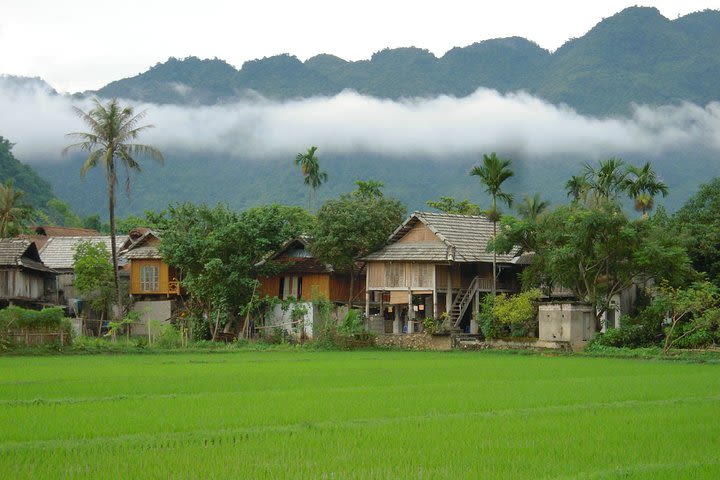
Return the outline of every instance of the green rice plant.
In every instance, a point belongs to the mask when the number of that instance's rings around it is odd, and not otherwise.
[[[229,348],[226,354],[211,353],[104,356],[0,357],[0,470],[5,478],[509,478],[717,478],[720,474],[720,365],[564,356],[513,355],[491,352],[326,351],[306,350],[245,351]]]

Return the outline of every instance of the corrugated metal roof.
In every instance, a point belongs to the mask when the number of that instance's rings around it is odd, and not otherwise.
[[[74,257],[77,246],[82,242],[102,243],[110,253],[111,249],[111,236],[82,236],[68,237],[62,236],[60,237],[51,237],[46,243],[40,252],[40,256],[43,262],[48,266],[57,270],[70,270],[74,269]],[[124,243],[127,237],[121,235],[116,237],[116,246],[118,247]]]
[[[41,260],[34,243],[26,239],[12,238],[0,239],[0,266],[23,267],[30,269],[46,272],[54,272],[44,264]]]
[[[491,262],[493,258],[492,252],[487,252],[487,246],[493,235],[493,222],[483,215],[478,216],[460,215],[426,212],[414,212],[390,237],[387,244],[380,250],[367,255],[364,260],[396,261],[401,260],[432,261],[479,262]],[[418,222],[422,223],[440,239],[443,243],[411,243],[399,242]],[[511,263],[519,249],[515,249],[509,254],[497,254],[497,261],[503,263]]]

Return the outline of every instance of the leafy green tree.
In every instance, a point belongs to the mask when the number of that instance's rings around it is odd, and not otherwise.
[[[460,201],[448,196],[441,196],[438,201],[427,201],[426,204],[430,207],[445,213],[451,214],[468,215],[480,215],[483,213],[479,205],[472,203],[466,199]]]
[[[12,237],[20,233],[26,223],[32,219],[33,214],[33,210],[31,206],[22,202],[24,196],[24,192],[14,188],[14,183],[12,179],[8,179],[4,183],[0,183],[0,238]]]
[[[150,210],[145,210],[144,216],[132,215],[117,220],[116,225],[116,230],[121,233],[127,234],[134,229],[143,227],[152,229],[159,232],[163,231],[167,224],[167,212],[164,210],[157,212]]]
[[[546,211],[550,204],[549,202],[541,199],[540,193],[535,193],[533,197],[525,195],[522,202],[517,207],[518,214],[525,219],[536,220],[539,215]]]
[[[513,197],[511,194],[507,193],[502,190],[502,184],[514,175],[513,171],[509,168],[511,163],[510,159],[502,159],[496,156],[496,152],[492,152],[490,156],[483,154],[483,164],[475,167],[471,170],[470,175],[479,177],[481,183],[485,186],[485,191],[492,197],[492,205],[489,216],[493,223],[493,238],[497,237],[497,225],[500,215],[497,205],[498,199],[509,207],[512,205]],[[494,297],[496,293],[497,275],[497,254],[493,251],[493,275],[492,294]]]
[[[296,165],[300,166],[305,185],[309,186],[308,209],[312,211],[317,189],[327,181],[328,177],[327,173],[320,170],[319,162],[315,153],[319,148],[315,146],[311,146],[306,153],[298,153],[295,159]]]
[[[679,234],[685,239],[688,252],[695,269],[706,274],[708,279],[720,287],[720,176],[703,185],[672,217],[672,224]],[[653,220],[658,214],[653,215]]]
[[[128,194],[130,193],[130,171],[141,171],[141,166],[137,159],[138,156],[146,156],[161,163],[165,160],[160,151],[151,146],[132,142],[144,131],[154,126],[139,124],[147,112],[135,113],[133,107],[120,105],[116,99],[110,100],[105,106],[98,100],[94,99],[94,108],[87,112],[73,106],[74,111],[89,128],[90,132],[72,132],[67,135],[80,141],[63,149],[63,154],[76,149],[87,151],[89,155],[85,160],[80,173],[82,177],[91,169],[100,164],[104,167],[107,181],[110,230],[115,292],[118,306],[122,305],[118,276],[115,213],[115,190],[118,180],[118,163],[124,167],[128,173],[126,185]]]
[[[543,281],[569,288],[577,298],[594,306],[598,325],[612,298],[641,278],[653,278],[657,282],[666,281],[671,285],[681,285],[694,275],[685,249],[680,239],[669,230],[666,225],[652,219],[631,221],[617,203],[605,202],[591,208],[577,203],[567,206],[563,206],[539,218],[536,223],[507,222],[510,227],[501,229],[502,233],[493,245],[499,252],[509,251],[514,242],[525,241],[534,253],[533,259],[523,278],[527,286],[540,286]]]
[[[72,210],[68,203],[56,198],[54,198],[47,202],[47,223],[53,225],[57,225],[69,227],[82,227],[82,220]]]
[[[164,230],[160,249],[165,261],[181,271],[183,285],[190,295],[191,307],[200,313],[208,322],[212,339],[216,338],[220,329],[243,313],[252,298],[257,283],[256,276],[265,272],[255,265],[288,239],[303,234],[311,221],[303,209],[274,205],[257,207],[238,214],[221,205],[211,208],[204,205],[186,203],[169,207],[167,225]]]
[[[104,243],[94,243],[90,241],[78,243],[73,257],[74,263],[74,285],[77,291],[93,310],[101,312],[102,317],[108,312],[115,296],[114,285],[113,267],[110,253],[109,253]]]
[[[658,290],[655,303],[661,305],[666,313],[669,323],[665,331],[665,340],[663,346],[663,352],[666,356],[670,349],[682,339],[705,327],[720,325],[720,293],[717,286],[709,282],[696,282],[686,288],[674,288],[663,284]],[[678,326],[684,323],[685,327],[680,334]]]
[[[666,184],[657,178],[657,173],[651,168],[651,164],[648,162],[640,168],[633,165],[628,165],[624,188],[630,197],[634,199],[636,210],[642,213],[644,219],[648,217],[647,212],[653,208],[654,202],[654,197],[661,193],[664,198],[668,193],[668,189]]]
[[[383,246],[388,237],[401,223],[406,212],[404,205],[398,200],[384,196],[380,188],[382,184],[378,182],[365,182],[357,181],[358,189],[353,192],[328,201],[319,209],[317,216],[317,225],[313,234],[313,241],[310,247],[313,254],[324,263],[331,264],[337,271],[349,273],[351,279],[349,305],[353,307],[354,281],[358,271],[357,259]]]

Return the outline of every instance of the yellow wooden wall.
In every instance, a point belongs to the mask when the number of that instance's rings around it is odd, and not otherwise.
[[[169,294],[169,267],[162,260],[156,259],[140,259],[131,261],[131,294],[135,295],[146,294]],[[154,266],[159,267],[159,275],[158,290],[150,292],[141,290],[141,268],[144,266]]]

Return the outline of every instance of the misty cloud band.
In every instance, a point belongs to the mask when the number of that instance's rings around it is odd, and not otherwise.
[[[187,106],[142,104],[130,101],[138,110],[148,109],[147,121],[157,126],[142,139],[164,150],[177,150],[226,154],[230,157],[260,160],[292,155],[312,144],[320,145],[324,154],[364,152],[407,157],[417,155],[441,158],[492,151],[511,152],[532,158],[564,154],[576,155],[580,158],[595,158],[614,155],[619,152],[659,154],[666,150],[695,145],[720,150],[720,103],[714,102],[703,107],[688,103],[670,106],[634,106],[632,115],[624,118],[596,118],[583,116],[565,106],[555,106],[524,92],[503,95],[491,90],[481,89],[464,99],[445,96],[427,99],[383,100],[347,91],[332,97],[320,97],[281,102],[258,98],[217,106]],[[10,86],[0,83],[0,134],[16,144],[13,152],[24,162],[60,160],[60,151],[68,142],[65,133],[85,128],[71,111],[70,105],[89,108],[89,102],[53,94],[40,88]]]

